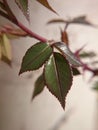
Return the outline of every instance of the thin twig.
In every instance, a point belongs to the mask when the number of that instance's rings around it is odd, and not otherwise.
[[[42,42],[46,42],[49,41],[45,38],[37,34],[30,30],[20,22],[19,22],[12,12],[6,0],[3,0],[3,1],[5,4],[8,12],[7,13],[9,14],[4,13],[1,9],[0,11],[0,15],[4,17],[16,25],[24,31],[30,36]],[[11,12],[11,16],[10,14]]]
[[[17,22],[17,26],[19,27],[27,33],[32,37],[33,37],[38,40],[42,42],[46,42],[49,41],[45,38],[44,38],[41,36],[35,33],[28,29],[28,28],[18,21]]]
[[[10,18],[15,20],[16,18],[12,11],[11,10],[8,4],[7,0],[3,0],[3,2],[6,8],[6,11],[10,17]]]
[[[0,15],[5,18],[9,20],[10,21],[15,24],[16,20],[12,19],[7,15],[9,14],[7,14],[1,10],[0,11]]]

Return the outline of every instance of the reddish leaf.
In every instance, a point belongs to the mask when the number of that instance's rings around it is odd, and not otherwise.
[[[57,13],[49,4],[47,0],[37,0],[38,2],[53,12],[57,14]]]
[[[67,33],[64,29],[64,31],[61,30],[61,41],[68,45],[69,45],[69,42]]]

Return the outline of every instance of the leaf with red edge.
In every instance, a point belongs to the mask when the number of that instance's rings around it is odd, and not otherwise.
[[[41,74],[36,81],[34,86],[34,90],[32,98],[33,99],[40,94],[43,90],[45,86],[44,82],[44,78],[43,74]]]
[[[69,90],[70,90],[72,83],[72,75],[70,66],[67,60],[59,53],[57,53],[55,52],[50,58],[47,62],[45,66],[44,73],[45,79],[45,83],[50,92],[58,99],[61,104],[64,109],[65,107],[65,101],[66,95],[67,95]]]
[[[47,0],[37,0],[38,2],[53,12],[57,14],[57,13],[49,4]]]
[[[21,10],[25,16],[28,21],[29,21],[29,11],[28,0],[15,0],[15,2],[16,2],[18,6]]]
[[[32,71],[40,68],[48,59],[52,53],[52,48],[46,43],[39,42],[37,43],[28,49],[24,57],[23,58],[21,68],[19,74],[20,74],[27,71]]]

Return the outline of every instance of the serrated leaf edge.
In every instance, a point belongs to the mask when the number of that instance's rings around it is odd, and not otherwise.
[[[45,71],[45,67],[47,63],[47,61],[45,65],[44,64],[43,76],[44,74],[45,85],[49,91],[53,96],[57,98],[61,105],[63,109],[65,109],[66,99],[65,101],[66,97],[68,94],[71,88],[73,80],[73,72],[72,71],[71,65],[70,65],[68,60],[62,55],[65,59],[66,61],[67,62],[68,62],[69,67],[71,71],[70,70],[71,74],[71,77],[70,77],[72,80],[70,83],[71,83],[70,86],[70,88],[67,93],[65,97],[64,98],[64,102],[65,100],[64,106],[62,104],[58,97],[52,92],[51,91],[49,88],[47,82],[46,84]],[[59,52],[59,54],[60,54],[60,53]],[[48,60],[49,60],[49,59],[48,58]]]
[[[38,69],[42,67],[44,63],[48,60],[52,53],[51,53],[49,57],[48,56],[47,60],[43,61],[41,65],[39,66],[41,67],[36,68],[32,70],[33,69],[29,69],[25,71],[24,71],[21,69],[20,68],[19,75],[25,72],[29,71],[33,71]],[[23,61],[26,54],[29,50],[30,48],[31,50],[31,46],[26,52],[24,56],[23,55],[23,60],[21,61]],[[44,49],[43,50],[42,52],[41,50],[41,54],[43,51],[46,50],[46,48],[50,47],[49,45]],[[51,48],[52,50],[53,52],[53,49]],[[22,69],[22,64],[21,67]],[[39,44],[38,42],[37,44]],[[36,45],[36,44],[35,43],[35,45]],[[34,46],[34,45],[33,44],[33,46]],[[39,53],[39,55],[40,55],[40,54]],[[38,56],[37,55],[37,57],[38,57]]]

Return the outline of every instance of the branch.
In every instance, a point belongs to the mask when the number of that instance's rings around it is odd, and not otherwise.
[[[7,15],[9,14],[7,14],[1,10],[0,11],[0,15],[5,18],[9,20],[10,21],[15,24],[16,23],[16,19],[9,18],[11,17]]]
[[[17,20],[17,24],[15,24],[28,34],[32,37],[42,42],[47,42],[48,40],[37,34],[28,29],[28,28],[18,21]]]
[[[14,15],[9,6],[7,0],[3,0],[3,1],[5,8],[5,9],[7,13],[10,17],[10,18],[15,19],[16,19],[15,15]]]
[[[3,0],[4,3],[5,3],[5,6],[6,6],[6,11],[7,11],[7,13],[5,13],[2,10],[0,10],[0,15],[4,17],[19,27],[18,27],[21,28],[22,30],[25,31],[28,35],[42,42],[47,42],[48,40],[46,38],[44,38],[43,37],[31,31],[31,30],[28,29],[26,26],[23,25],[22,23],[17,20],[17,18],[15,16],[12,12],[6,0]],[[8,14],[7,14],[8,13]]]

